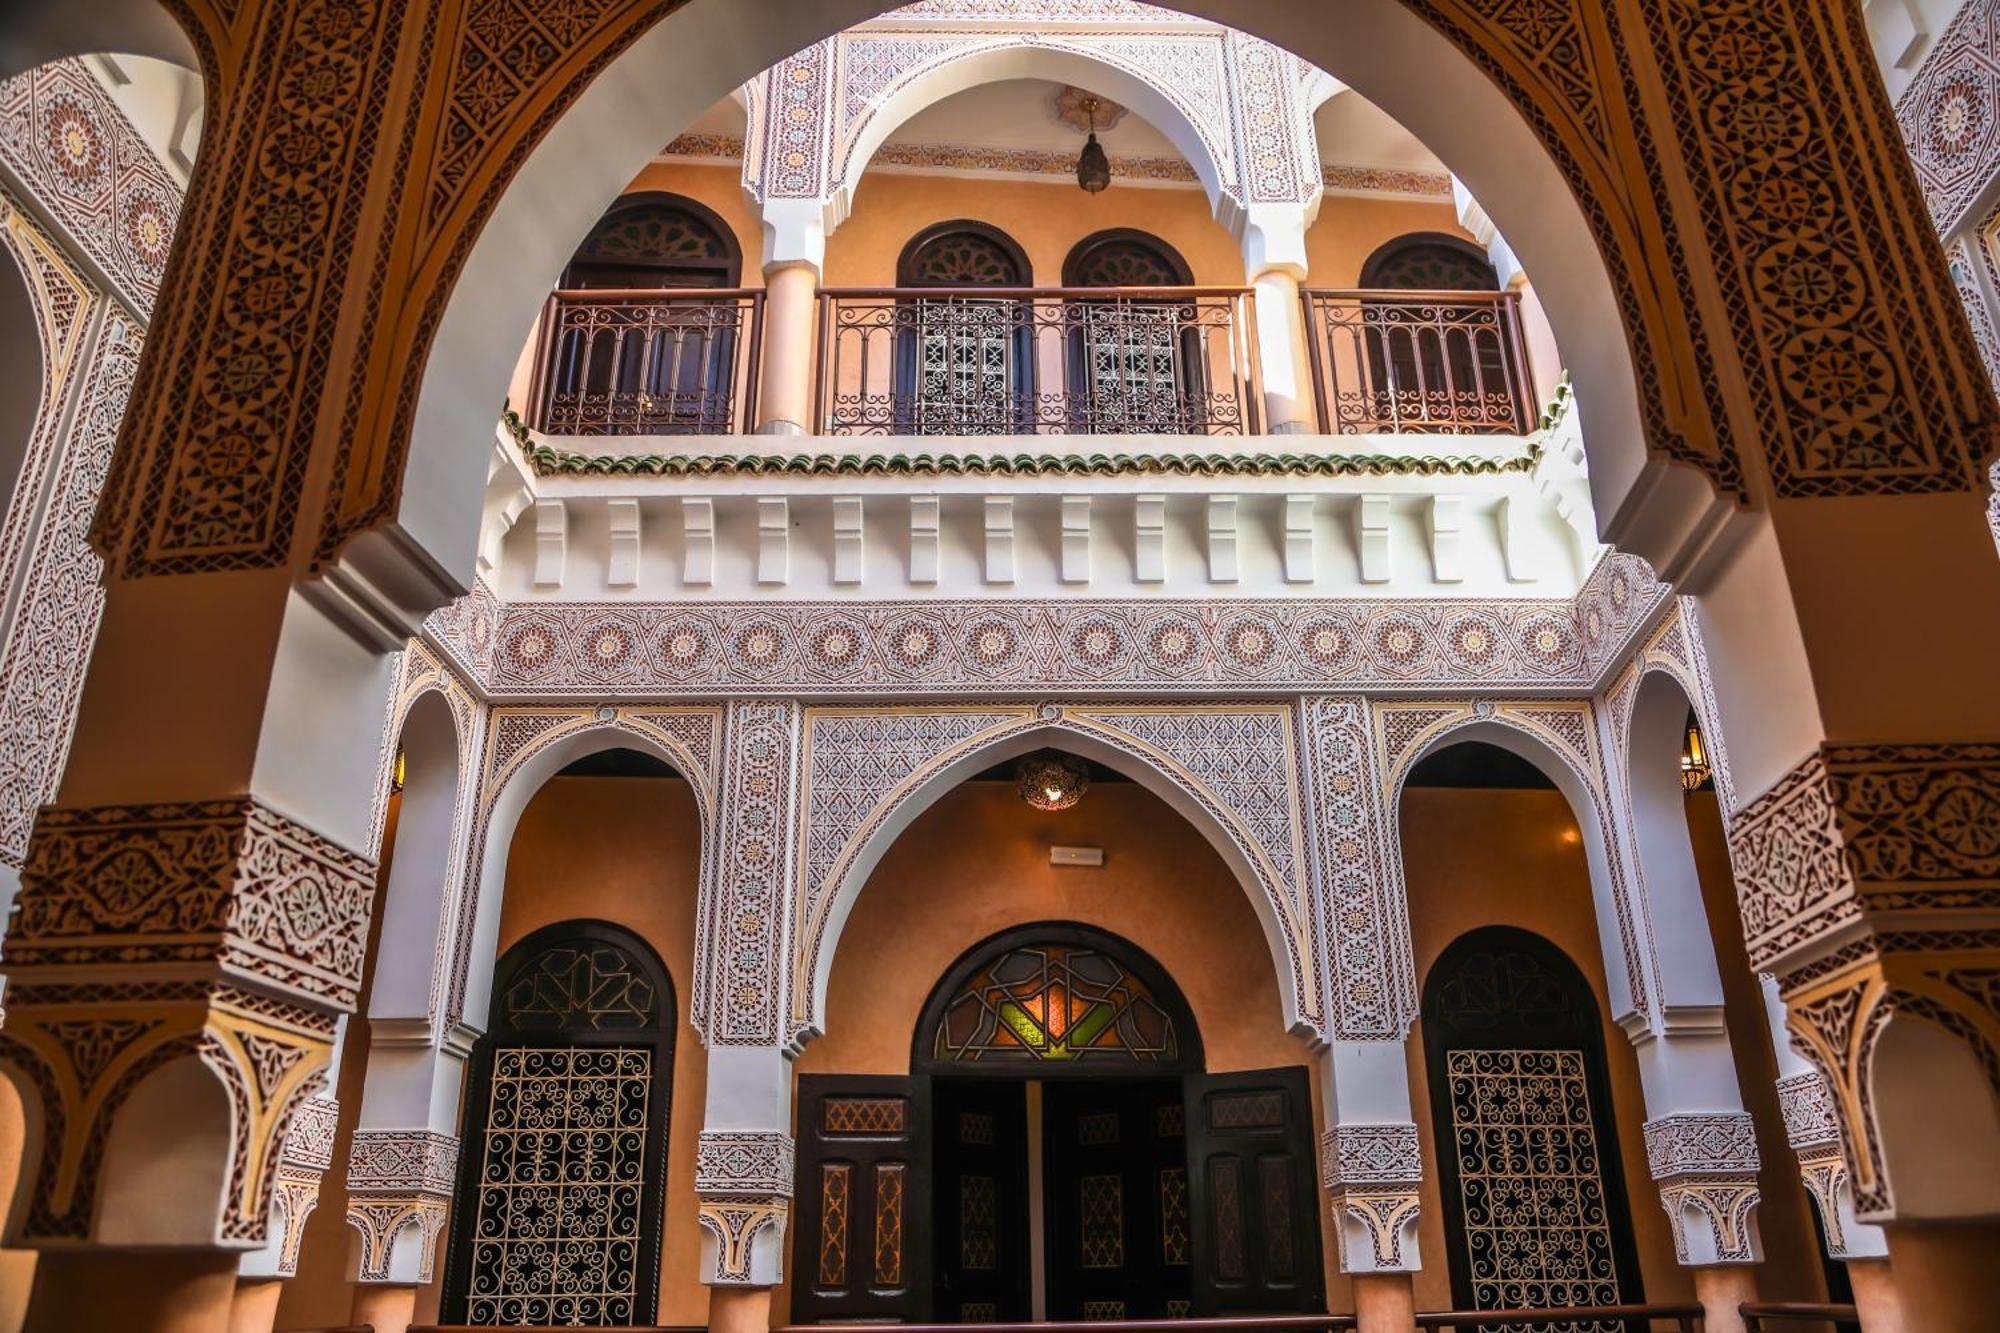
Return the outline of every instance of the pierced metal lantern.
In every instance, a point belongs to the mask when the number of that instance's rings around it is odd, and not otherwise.
[[[1712,768],[1700,733],[1696,725],[1690,724],[1687,729],[1680,763],[1682,788],[1686,791],[1692,792],[1706,787],[1712,778]]]
[[[1088,139],[1079,157],[1077,168],[1077,182],[1084,191],[1094,194],[1105,190],[1110,182],[1111,172],[1108,157],[1098,141],[1094,131],[1094,118],[1099,105],[1098,99],[1093,97],[1084,99],[1083,106],[1089,117],[1090,130]]]
[[[1089,785],[1087,770],[1082,762],[1057,754],[1045,753],[1024,757],[1017,766],[1017,792],[1026,803],[1039,810],[1052,812],[1071,808],[1081,800]]]

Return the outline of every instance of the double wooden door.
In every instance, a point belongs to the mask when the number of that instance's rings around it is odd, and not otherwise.
[[[1040,1173],[1030,1172],[1026,1082],[993,1078],[804,1076],[800,1085],[798,1214],[795,1220],[795,1317],[801,1321],[1012,1322],[1031,1318],[1030,1278],[1039,1238],[1048,1319],[1176,1318],[1235,1313],[1321,1312],[1324,1301],[1308,1082],[1302,1067],[1212,1076],[1052,1079],[1041,1084]],[[1040,1175],[1039,1229],[1028,1182]]]

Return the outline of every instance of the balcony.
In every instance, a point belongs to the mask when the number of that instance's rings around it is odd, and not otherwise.
[[[1526,434],[1535,427],[1535,410],[1516,292],[1307,290],[1303,295],[1322,434]]]
[[[528,421],[550,435],[624,436],[726,435],[748,430],[754,418],[765,293],[744,289],[638,290],[556,290],[545,307]]]
[[[817,393],[823,432],[832,435],[961,436],[1051,434],[1241,435],[1258,433],[1260,397],[1249,290],[1232,288],[969,288],[833,289],[821,293]]]
[[[1044,435],[1253,436],[1266,430],[1261,363],[1254,292],[1246,288],[974,288],[829,289],[818,292],[811,409],[817,434],[849,437],[956,437]],[[765,294],[749,289],[557,290],[545,307],[527,421],[550,436],[728,436],[755,432],[765,324]],[[1536,413],[1517,297],[1514,293],[1315,290],[1301,296],[1319,432],[1326,435],[1524,435],[1535,429]]]

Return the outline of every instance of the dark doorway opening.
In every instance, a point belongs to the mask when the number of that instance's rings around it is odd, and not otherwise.
[[[1156,963],[1125,941],[1085,926],[1054,922],[1002,933],[967,952],[937,987],[918,1026],[911,1076],[802,1076],[796,1271],[809,1278],[794,1293],[798,1320],[974,1323],[1191,1317],[1213,1314],[1323,1312],[1324,1302],[1309,1083],[1304,1067],[1209,1075],[1187,1003]],[[885,1110],[860,1118],[850,1110],[864,1105]]]

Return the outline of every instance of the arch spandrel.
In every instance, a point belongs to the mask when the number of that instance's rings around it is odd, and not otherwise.
[[[1318,925],[1312,903],[1303,832],[1304,799],[1292,707],[1278,703],[1204,706],[1006,706],[984,709],[809,708],[804,717],[786,1040],[796,1045],[821,1030],[831,960],[849,912],[875,866],[897,836],[943,793],[987,766],[1053,744],[1119,769],[1163,798],[1201,831],[1235,873],[1258,915],[1272,953],[1288,1027],[1314,1041],[1326,1039]]]

